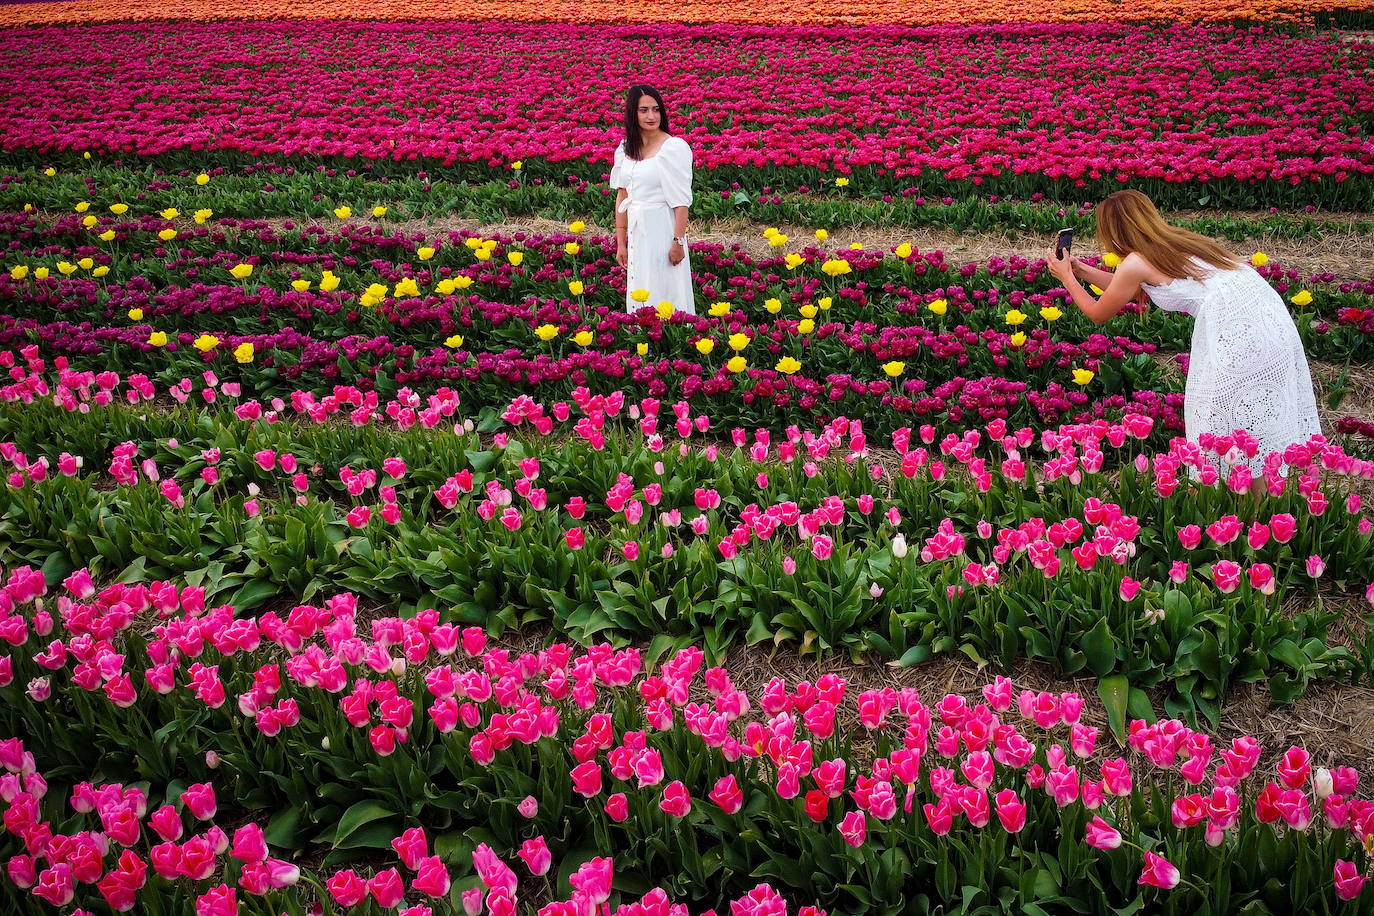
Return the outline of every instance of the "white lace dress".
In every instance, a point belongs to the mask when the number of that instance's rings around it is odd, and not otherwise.
[[[620,211],[628,214],[628,256],[626,286],[626,310],[631,312],[667,301],[677,310],[695,314],[694,294],[689,255],[676,265],[670,263],[669,254],[674,234],[673,208],[692,204],[692,154],[689,145],[679,137],[669,136],[655,155],[641,160],[626,157],[623,141],[616,149],[609,182],[611,188],[627,190],[627,198],[620,204]],[[636,290],[648,291],[648,297],[642,304],[631,297]]]
[[[1196,261],[1205,274],[1201,281],[1187,278],[1156,286],[1142,284],[1153,302],[1165,310],[1187,313],[1195,318],[1185,396],[1186,437],[1195,442],[1204,432],[1224,437],[1242,428],[1260,441],[1260,452],[1250,466],[1259,472],[1265,455],[1304,441],[1321,431],[1310,372],[1297,329],[1280,295],[1248,264],[1233,270],[1220,270]]]

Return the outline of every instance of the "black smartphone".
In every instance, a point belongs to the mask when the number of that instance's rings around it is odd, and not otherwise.
[[[1074,230],[1071,228],[1064,228],[1059,231],[1056,243],[1056,253],[1062,252],[1062,256],[1067,256],[1071,248]]]

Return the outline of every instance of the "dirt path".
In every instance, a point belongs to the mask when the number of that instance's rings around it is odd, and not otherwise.
[[[834,230],[823,245],[830,250],[846,249],[856,242],[867,248],[889,249],[905,242],[922,252],[941,250],[951,262],[960,265],[1016,254],[1033,260],[1044,256],[1050,239],[1039,235],[999,232],[961,232],[927,229],[865,227]],[[1357,217],[1330,215],[1324,238],[1279,239],[1257,236],[1242,243],[1227,243],[1230,248],[1245,256],[1263,250],[1273,261],[1304,273],[1332,272],[1340,281],[1364,281],[1374,277],[1374,236],[1356,229]],[[813,227],[781,225],[775,228],[789,237],[789,245],[773,249],[762,235],[763,225],[738,219],[693,227],[693,237],[698,241],[730,246],[736,244],[753,256],[774,256],[815,243]],[[435,234],[459,230],[508,235],[519,233],[543,235],[567,232],[565,222],[530,217],[496,224],[464,219],[412,220],[376,224],[391,232]],[[588,229],[592,235],[610,235],[610,225],[587,219]],[[343,223],[331,218],[317,223],[333,230]],[[278,228],[283,220],[267,220]]]

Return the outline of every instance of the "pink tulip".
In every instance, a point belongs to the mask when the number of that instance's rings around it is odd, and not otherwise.
[[[398,871],[394,868],[389,868],[374,875],[367,883],[367,889],[377,904],[384,909],[388,909],[396,907],[404,897],[405,890],[403,882]]]
[[[812,540],[812,546],[811,551],[813,556],[818,560],[823,561],[829,559],[833,551],[833,543],[832,539],[824,535],[816,535]]]
[[[1009,833],[1017,833],[1022,830],[1026,822],[1027,808],[1012,789],[1004,789],[996,795],[997,815],[1005,830]]]
[[[195,908],[197,916],[237,916],[238,910],[238,904],[235,890],[227,885],[222,884],[197,897]]]
[[[865,815],[858,811],[850,811],[842,820],[838,828],[845,842],[852,847],[857,848],[864,844],[867,834],[867,827]]]
[[[403,866],[413,871],[417,869],[419,865],[428,855],[428,844],[424,829],[417,827],[412,827],[403,832],[403,834],[392,841],[391,846],[398,856]]]
[[[417,875],[412,882],[412,888],[432,898],[440,898],[446,896],[449,892],[451,884],[451,879],[448,871],[438,856],[431,856],[421,859],[416,866]]]
[[[1310,555],[1306,561],[1306,571],[1310,578],[1319,578],[1324,572],[1326,568],[1326,563],[1319,555]]]
[[[609,817],[618,824],[628,819],[628,799],[624,793],[615,793],[608,797],[604,809]]]
[[[1086,841],[1088,845],[1101,850],[1110,850],[1118,848],[1121,844],[1122,838],[1119,832],[1099,816],[1095,816],[1087,825]]]
[[[676,817],[685,817],[691,809],[691,798],[686,786],[680,781],[674,781],[664,788],[664,796],[659,805],[664,812]]]
[[[326,886],[335,903],[344,907],[349,907],[359,904],[368,896],[368,885],[353,870],[349,869],[337,873],[329,879]]]
[[[735,814],[743,807],[744,795],[733,775],[728,775],[718,780],[708,797],[719,806],[724,813],[731,815]]]
[[[1248,568],[1248,575],[1252,587],[1266,595],[1273,595],[1276,590],[1276,581],[1271,567],[1263,563],[1257,563]]]
[[[1181,879],[1181,875],[1178,869],[1166,860],[1152,852],[1146,851],[1144,868],[1138,882],[1142,885],[1148,885],[1164,889],[1171,889],[1177,885]]]
[[[249,823],[237,829],[234,835],[231,856],[246,863],[259,864],[265,861],[268,855],[267,847],[262,829],[256,823]]]
[[[1235,590],[1240,581],[1241,571],[1239,565],[1231,561],[1223,560],[1213,564],[1212,571],[1213,580],[1219,590],[1223,593],[1229,593]]]
[[[1296,531],[1296,521],[1292,515],[1285,513],[1271,516],[1269,526],[1274,539],[1279,543],[1289,543]]]
[[[1355,900],[1361,893],[1369,877],[1361,875],[1359,869],[1354,863],[1337,859],[1333,872],[1334,888],[1339,899],[1348,901]]]
[[[538,876],[546,874],[551,866],[551,854],[542,836],[525,841],[522,845],[517,854],[526,864],[533,875]]]
[[[200,820],[209,820],[213,818],[217,810],[217,805],[213,787],[208,782],[191,786],[181,793],[180,798],[194,817]]]

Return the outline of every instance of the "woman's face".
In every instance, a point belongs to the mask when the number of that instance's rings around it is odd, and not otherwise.
[[[641,131],[652,132],[659,130],[661,118],[661,110],[659,104],[653,97],[646,94],[641,96],[637,103],[637,112],[638,124]]]

